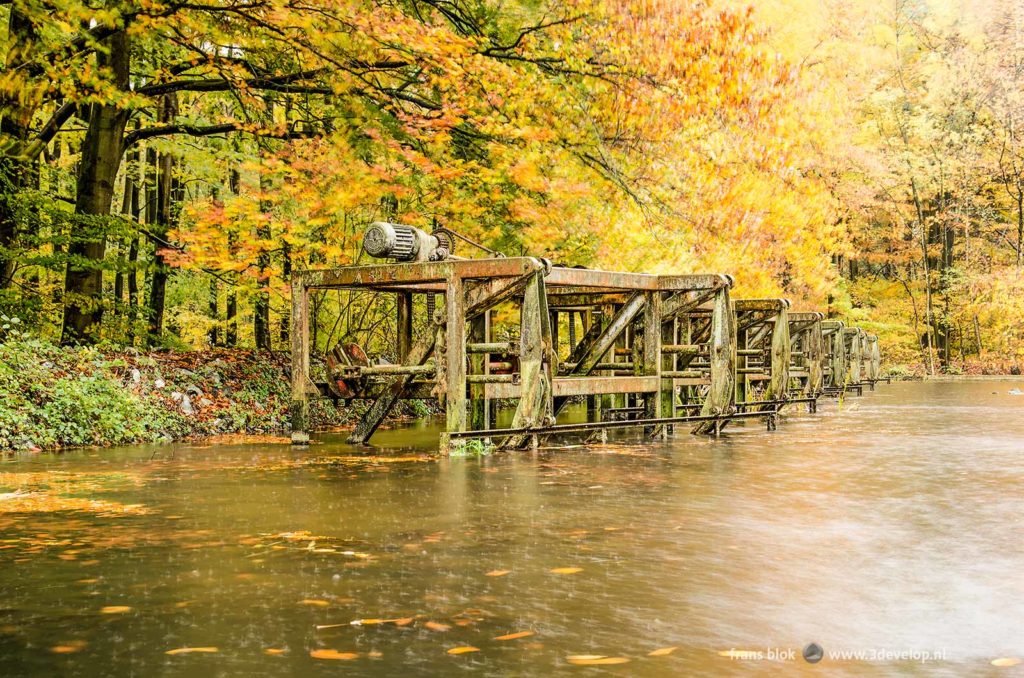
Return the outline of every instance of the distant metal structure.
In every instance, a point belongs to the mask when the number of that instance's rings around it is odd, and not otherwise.
[[[860,387],[862,370],[867,381],[880,378],[877,339],[814,313],[790,313],[788,299],[732,300],[729,294],[734,280],[726,274],[656,275],[563,267],[532,257],[457,258],[454,253],[457,234],[378,222],[364,236],[364,252],[393,262],[292,274],[292,443],[308,444],[309,399],[366,400],[371,403],[349,437],[350,443],[366,443],[399,400],[437,398],[443,404],[445,423],[439,446],[445,453],[473,438],[487,438],[508,449],[537,445],[541,436],[575,432],[603,436],[609,428],[642,427],[648,436],[665,436],[679,425],[690,425],[695,434],[718,434],[732,419],[761,418],[774,430],[779,410],[787,404],[806,403],[812,412],[819,396]],[[359,290],[396,298],[394,363],[373,364],[358,343],[339,344],[327,353],[327,382],[313,383],[310,368],[310,291],[325,289]],[[572,399],[587,399],[587,421],[559,423],[558,415]],[[514,403],[507,423],[498,427],[498,404]]]

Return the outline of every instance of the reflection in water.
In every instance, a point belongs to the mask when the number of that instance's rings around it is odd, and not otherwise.
[[[326,435],[307,453],[292,452],[287,445],[179,445],[41,455],[0,464],[0,493],[28,480],[32,488],[139,509],[0,514],[0,668],[4,675],[328,675],[451,675],[464,671],[507,677],[577,672],[635,676],[748,674],[959,675],[999,672],[989,661],[1024,654],[1024,545],[1019,528],[1024,506],[1024,397],[1011,397],[1004,382],[958,384],[894,384],[809,415],[793,412],[773,434],[752,423],[713,441],[680,434],[667,443],[642,444],[633,436],[606,445],[442,461],[431,456],[437,431],[422,425],[380,433],[378,457],[360,456],[337,435]],[[944,652],[944,662],[843,660],[830,652]],[[726,651],[765,652],[795,650],[794,660],[734,659]],[[822,664],[809,665],[798,654],[812,640],[826,649]],[[586,655],[630,660],[586,669]]]

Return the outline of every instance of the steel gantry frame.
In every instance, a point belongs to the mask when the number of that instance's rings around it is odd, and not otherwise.
[[[787,299],[732,300],[730,293],[733,281],[729,275],[657,275],[559,267],[532,256],[387,263],[294,273],[292,281],[292,443],[309,443],[309,399],[367,400],[370,404],[347,440],[365,444],[399,400],[437,398],[443,406],[444,428],[439,447],[446,453],[471,438],[489,438],[510,449],[538,444],[539,436],[568,432],[597,432],[624,426],[642,426],[648,436],[664,436],[677,425],[689,424],[695,434],[718,433],[731,418],[763,418],[772,429],[781,406],[800,401],[813,405],[824,392],[859,384],[861,368],[868,380],[879,378],[877,339],[813,313],[790,313]],[[310,292],[323,289],[360,290],[396,297],[394,362],[373,365],[358,351],[334,350],[326,383],[313,383],[310,365]],[[557,416],[574,397],[587,399],[587,422],[560,423]],[[499,428],[496,403],[513,403],[510,421]],[[415,303],[419,296],[432,296],[436,304]],[[434,306],[432,318],[416,310]]]

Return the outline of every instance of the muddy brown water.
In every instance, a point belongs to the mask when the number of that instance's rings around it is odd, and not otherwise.
[[[718,441],[679,434],[666,443],[643,443],[629,434],[603,445],[460,459],[437,459],[434,423],[423,422],[380,433],[370,457],[344,444],[342,434],[321,434],[307,453],[274,443],[161,445],[17,457],[0,464],[0,491],[29,490],[0,514],[0,676],[294,676],[799,675],[1012,675],[1024,667],[997,668],[991,660],[1024,656],[1024,401],[1007,382],[891,384],[841,403],[825,402],[815,415],[791,411],[773,433],[754,423],[733,427]],[[67,498],[106,502],[73,506],[74,511],[39,511]],[[819,643],[826,656],[814,666],[800,656],[808,642]],[[626,663],[585,666],[596,657],[622,659]],[[321,650],[336,650],[336,660],[314,657]]]

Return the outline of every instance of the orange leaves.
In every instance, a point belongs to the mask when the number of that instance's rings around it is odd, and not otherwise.
[[[658,649],[648,652],[648,656],[652,657],[656,657],[667,656],[673,653],[678,647],[672,646]]]
[[[310,651],[310,657],[323,660],[336,660],[349,661],[358,658],[358,653],[350,652],[344,652],[332,649],[320,649]]]
[[[584,666],[597,666],[618,665],[628,663],[630,660],[624,657],[612,657],[600,655],[573,655],[566,658],[567,662],[573,665]]]
[[[447,654],[454,655],[458,655],[470,653],[479,652],[480,650],[479,648],[472,646],[460,646],[458,647],[454,647],[447,650]]]
[[[527,637],[533,636],[535,632],[531,631],[522,631],[503,635],[495,637],[494,640],[499,641],[504,641],[515,640]]]

